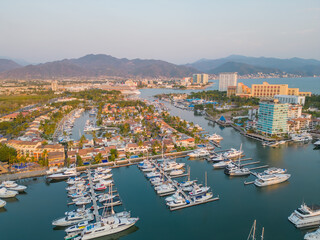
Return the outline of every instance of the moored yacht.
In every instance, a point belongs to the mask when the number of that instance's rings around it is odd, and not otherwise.
[[[230,168],[226,168],[225,170],[225,174],[229,175],[230,176],[245,176],[250,175],[250,170],[247,168],[241,168],[240,166],[234,165],[234,166]]]
[[[267,186],[281,183],[287,181],[290,177],[292,175],[288,174],[270,174],[272,175],[266,174],[260,174],[256,176],[258,177],[257,178],[254,182],[255,185],[259,187],[263,187]]]
[[[293,212],[288,218],[288,220],[294,224],[297,228],[306,228],[310,227],[319,226],[320,224],[320,206],[318,205],[313,205],[309,206],[304,203],[303,203],[300,207]]]
[[[85,227],[85,228],[81,234],[81,240],[87,240],[105,236],[117,233],[125,230],[133,226],[139,219],[140,218],[128,218],[124,217],[124,218],[113,216],[112,216],[105,218],[101,218],[101,221],[89,225]]]
[[[94,219],[94,215],[90,213],[86,213],[84,214],[80,213],[76,213],[72,215],[68,215],[65,217],[57,219],[52,222],[52,225],[57,226],[68,226],[76,224],[83,221],[91,221]]]
[[[0,199],[0,208],[5,207],[6,203],[6,201]]]
[[[218,169],[224,168],[228,166],[228,165],[232,163],[232,160],[228,159],[221,161],[213,164],[213,168]]]
[[[188,152],[188,156],[191,158],[205,157],[209,155],[210,154],[209,151],[208,151],[204,149],[198,149],[193,152],[189,153]]]
[[[4,181],[0,187],[2,186],[3,187],[8,188],[6,189],[20,192],[24,192],[27,188],[27,187],[22,185],[18,185],[15,181]]]
[[[0,189],[0,198],[11,198],[15,197],[18,193],[17,191],[9,190],[3,187],[1,188]]]
[[[218,142],[224,139],[223,138],[223,137],[215,133],[207,137],[207,139],[213,141]]]
[[[304,239],[305,240],[320,240],[320,228],[316,230],[316,231],[305,234]]]
[[[286,173],[287,170],[285,169],[272,167],[267,169],[263,172],[266,174],[270,174],[268,175],[275,174],[281,174]]]
[[[48,179],[59,180],[68,179],[70,177],[74,177],[79,175],[79,174],[76,170],[75,168],[72,168],[67,170],[62,173],[58,173],[47,176]]]
[[[209,191],[210,187],[200,187],[199,185],[195,184],[193,187],[192,191],[189,192],[190,197],[191,196],[194,196],[201,195]]]
[[[243,152],[242,150],[237,150],[233,148],[231,148],[231,149],[223,154],[223,157],[226,158],[235,158],[240,156],[244,153]]]

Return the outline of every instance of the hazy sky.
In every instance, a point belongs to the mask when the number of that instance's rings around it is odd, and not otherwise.
[[[195,61],[202,58],[216,58],[225,57],[232,54],[287,58],[296,57],[320,59],[320,0],[112,0],[0,0],[0,56],[7,56],[13,58],[21,58],[31,62],[40,62],[79,57],[91,53],[102,53],[122,58],[148,58],[159,59],[181,64]]]

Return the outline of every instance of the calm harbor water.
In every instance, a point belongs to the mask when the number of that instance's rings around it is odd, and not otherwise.
[[[220,170],[213,170],[212,165],[205,161],[197,160],[190,161],[186,158],[178,159],[191,167],[191,179],[197,179],[204,184],[204,173],[208,172],[208,185],[212,188],[214,195],[219,195],[221,200],[202,205],[171,212],[166,207],[163,198],[157,196],[150,184],[136,166],[120,168],[113,170],[115,184],[124,204],[119,210],[123,209],[130,210],[133,216],[141,217],[136,227],[116,236],[101,238],[101,240],[114,239],[132,240],[151,239],[157,240],[168,239],[182,240],[191,239],[224,239],[228,240],[241,239],[246,239],[254,220],[257,220],[259,234],[263,225],[265,229],[265,239],[280,240],[286,239],[295,240],[302,239],[305,232],[297,229],[286,219],[303,201],[307,203],[320,203],[320,150],[314,150],[313,144],[289,144],[276,148],[262,147],[261,143],[244,137],[231,128],[221,128],[217,126],[208,125],[208,121],[201,116],[194,116],[192,112],[178,109],[168,103],[172,114],[197,123],[210,133],[216,132],[223,136],[222,149],[239,148],[241,143],[246,156],[271,166],[286,168],[292,176],[287,183],[260,189],[252,185],[244,186],[243,181],[254,180],[252,176],[245,178],[231,178],[227,176]],[[53,229],[51,225],[52,220],[63,215],[65,211],[73,209],[67,206],[66,187],[66,182],[47,183],[43,177],[36,180],[26,179],[18,182],[28,186],[27,193],[18,195],[17,199],[9,200],[5,209],[0,210],[0,240],[48,240],[63,239],[65,231]],[[76,139],[79,130],[84,124],[88,116],[84,115],[76,121],[73,135]],[[148,98],[155,94],[163,92],[163,89],[146,89],[141,91],[141,97]],[[309,90],[300,87],[301,91]]]

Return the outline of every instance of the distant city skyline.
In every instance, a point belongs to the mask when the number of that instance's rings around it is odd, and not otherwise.
[[[157,59],[179,64],[191,63],[203,58],[212,59],[226,57],[233,54],[258,57],[290,58],[294,57],[320,59],[320,50],[319,46],[320,38],[320,0],[285,0],[281,1],[263,0],[259,1],[251,0],[236,1],[182,0],[171,1],[167,0],[157,1],[138,0],[134,1],[86,0],[53,1],[33,0],[26,1],[20,0],[3,0],[0,4],[0,56],[15,59],[22,59],[31,63],[39,63],[58,60],[66,58],[76,58],[89,54],[105,54],[120,58],[126,58]]]

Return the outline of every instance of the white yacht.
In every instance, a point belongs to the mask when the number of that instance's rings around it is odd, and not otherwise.
[[[320,240],[320,228],[316,230],[316,231],[305,234],[304,239],[305,240]]]
[[[247,168],[241,168],[240,166],[234,165],[234,166],[230,168],[226,168],[225,171],[226,174],[232,176],[245,176],[250,175],[250,170]]]
[[[5,207],[6,203],[6,201],[0,199],[0,208]]]
[[[160,177],[161,176],[159,172],[158,172],[152,171],[154,172],[151,172],[147,174],[146,175],[147,178],[151,178]]]
[[[263,172],[266,174],[272,175],[273,174],[281,174],[286,173],[287,170],[285,169],[272,167],[267,169]]]
[[[87,240],[105,236],[117,233],[125,230],[129,228],[135,224],[139,219],[140,218],[124,218],[113,216],[111,216],[106,218],[102,218],[99,222],[86,226],[82,233],[81,234],[81,240]]]
[[[27,188],[27,187],[22,185],[18,185],[15,181],[4,181],[0,187],[2,186],[3,187],[8,188],[6,189],[20,192],[24,192]]]
[[[70,177],[74,177],[79,175],[79,174],[76,170],[75,168],[72,168],[67,170],[62,173],[58,173],[47,176],[47,178],[55,180],[59,180],[68,179]]]
[[[224,160],[213,164],[213,168],[218,169],[224,168],[228,166],[228,165],[232,163],[232,160],[228,159],[226,159]]]
[[[106,174],[110,173],[110,172],[113,170],[109,168],[97,167],[99,168],[95,169],[95,173]]]
[[[288,218],[290,222],[291,222],[298,228],[306,228],[310,227],[319,226],[320,224],[320,206],[318,205],[307,206],[304,202],[300,207],[293,212]]]
[[[171,171],[169,175],[172,176],[178,176],[183,174],[184,172],[185,171],[178,169],[180,170],[175,170]]]
[[[103,180],[110,179],[112,176],[112,174],[98,174],[94,175],[92,182],[93,180],[93,182],[97,182]]]
[[[211,187],[199,187],[196,183],[193,187],[192,191],[190,192],[189,193],[190,196],[194,196],[201,195],[207,192],[210,188]]]
[[[243,152],[242,150],[237,150],[233,148],[231,148],[231,149],[223,154],[223,157],[226,158],[235,158],[240,156],[244,153]]]
[[[68,234],[71,233],[75,233],[83,231],[83,229],[90,223],[87,221],[82,221],[84,222],[80,222],[77,224],[67,228],[66,230],[65,228],[65,232]]]
[[[208,151],[204,149],[198,149],[193,152],[186,154],[191,158],[205,157],[208,156],[210,154],[209,151]]]
[[[60,173],[65,171],[66,170],[68,169],[64,168],[60,168],[56,166],[52,167],[50,167],[49,170],[46,171],[46,174],[49,175],[56,173]]]
[[[196,180],[191,181],[189,180],[184,182],[179,183],[179,186],[182,187],[186,187],[191,186],[196,183]]]
[[[209,158],[208,157],[208,161],[219,162],[224,160],[225,158],[224,159],[223,154],[218,154],[213,156]]]
[[[208,200],[213,197],[213,193],[212,192],[208,192],[203,195],[195,196],[193,199],[193,200],[195,203],[199,202],[203,202]]]
[[[320,147],[320,140],[319,140],[315,142],[314,141],[314,145],[317,147]]]
[[[166,204],[167,206],[172,207],[176,207],[183,206],[187,204],[187,202],[183,196],[179,195],[174,199],[172,200],[174,201],[168,201]]]
[[[15,197],[18,193],[17,191],[9,190],[3,187],[1,188],[0,189],[0,198],[10,198]]]
[[[156,187],[155,188],[155,189],[158,195],[159,194],[164,194],[172,192],[176,191],[175,190],[175,188],[172,184],[168,183],[166,184],[160,185]]]
[[[169,163],[167,163],[163,166],[163,170],[165,171],[169,171],[176,170],[183,168],[185,165],[185,163],[167,162]]]
[[[215,133],[207,137],[208,140],[218,142],[224,139],[223,138],[223,137]]]
[[[116,196],[117,195],[104,194],[99,196],[99,201],[100,203],[108,201],[110,201],[110,200],[115,198]]]
[[[255,185],[259,187],[263,187],[267,186],[281,183],[287,181],[290,177],[292,175],[288,174],[271,174],[273,175],[265,174],[260,174],[256,176],[258,177],[257,178],[254,182]]]
[[[102,191],[107,189],[107,188],[113,184],[113,181],[111,180],[106,180],[108,181],[102,180],[104,181],[101,181],[95,185],[94,190],[98,191]]]
[[[68,226],[76,224],[83,221],[91,221],[94,219],[94,215],[90,213],[88,214],[74,213],[76,214],[70,215],[66,215],[68,216],[58,219],[54,220],[52,223],[52,225],[57,226]]]

